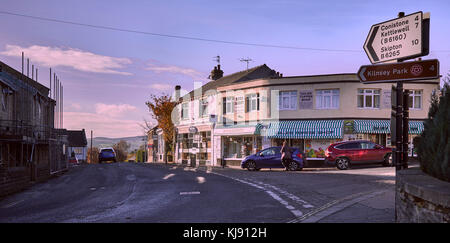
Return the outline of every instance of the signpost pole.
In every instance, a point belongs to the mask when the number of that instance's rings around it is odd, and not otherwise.
[[[395,144],[395,148],[393,152],[395,153],[395,156],[393,157],[396,170],[401,170],[402,163],[403,163],[402,155],[403,149],[402,151],[403,139],[402,137],[403,133],[403,82],[397,82],[396,93],[396,95],[395,99],[397,100],[397,104],[395,108],[395,111],[396,127],[395,131],[391,131],[391,133],[395,132],[395,138],[396,136]]]

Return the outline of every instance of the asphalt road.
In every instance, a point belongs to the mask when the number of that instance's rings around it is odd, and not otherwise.
[[[0,222],[148,222],[215,223],[222,222],[257,223],[274,222],[278,223],[323,222],[394,222],[395,169],[391,167],[371,166],[362,166],[343,171],[332,168],[305,169],[297,172],[288,172],[280,170],[265,170],[254,172],[233,168],[194,168],[172,165],[133,163],[111,163],[76,166],[62,176],[43,183],[39,183],[24,191],[0,200]]]

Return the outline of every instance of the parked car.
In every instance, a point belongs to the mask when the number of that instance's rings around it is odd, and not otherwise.
[[[360,163],[360,164],[373,163],[380,163],[384,166],[390,166],[392,159],[392,148],[382,146],[373,142],[364,140],[359,140],[357,141],[348,141],[335,143],[330,145],[325,151],[326,159],[327,163],[334,163],[338,169],[343,170],[348,169],[352,165]]]
[[[273,147],[267,148],[255,154],[250,155],[245,158],[241,163],[241,168],[246,169],[250,171],[260,170],[262,168],[284,168],[284,167],[281,161],[281,146],[277,147]],[[293,171],[298,170],[302,170],[304,165],[304,161],[305,155],[301,150],[297,148],[291,147],[294,152],[292,154],[292,160],[289,164],[287,169]]]
[[[99,163],[102,163],[104,161],[110,161],[117,162],[116,159],[116,154],[113,148],[102,148],[99,153]]]

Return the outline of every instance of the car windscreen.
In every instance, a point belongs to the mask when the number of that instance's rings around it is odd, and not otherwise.
[[[106,152],[109,153],[113,153],[113,150],[111,149],[104,149],[100,152],[102,153]]]

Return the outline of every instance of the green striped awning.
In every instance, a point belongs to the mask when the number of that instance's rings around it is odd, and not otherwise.
[[[390,120],[355,120],[354,123],[354,132],[362,134],[366,133],[375,134],[389,134],[390,132]],[[421,134],[424,128],[423,123],[422,121],[409,121],[409,134]]]
[[[296,139],[328,139],[343,138],[343,120],[294,120],[292,121],[278,121],[270,122],[265,133],[260,134],[269,137],[267,138]]]

